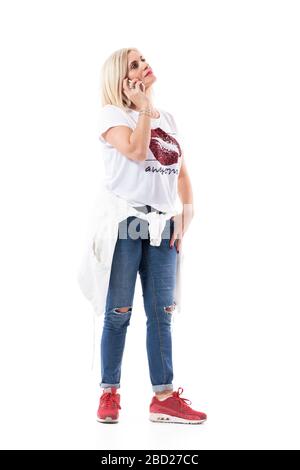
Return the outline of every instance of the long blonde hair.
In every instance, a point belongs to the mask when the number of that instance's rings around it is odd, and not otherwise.
[[[133,47],[131,48],[123,48],[115,51],[106,59],[101,68],[101,79],[100,92],[102,107],[110,103],[126,110],[131,106],[132,102],[123,92],[123,80],[127,77],[128,61],[128,53],[132,51],[137,51],[139,50]]]

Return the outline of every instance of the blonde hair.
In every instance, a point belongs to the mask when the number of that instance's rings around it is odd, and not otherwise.
[[[102,106],[109,104],[115,105],[126,110],[131,106],[132,102],[123,92],[123,80],[127,77],[128,63],[128,53],[132,51],[138,51],[138,48],[122,48],[112,53],[106,60],[102,66],[101,71],[101,83],[100,88],[101,102]]]

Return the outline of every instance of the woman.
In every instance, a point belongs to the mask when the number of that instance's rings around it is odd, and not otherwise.
[[[176,288],[177,258],[180,252],[182,237],[193,218],[193,201],[191,185],[180,146],[175,137],[177,129],[173,115],[160,108],[155,108],[152,99],[152,87],[156,77],[140,51],[134,48],[124,48],[113,53],[105,62],[102,71],[102,105],[100,141],[103,145],[103,154],[105,169],[105,186],[114,199],[122,202],[133,211],[118,219],[118,237],[113,244],[109,281],[105,305],[105,314],[101,342],[101,383],[102,393],[97,414],[98,421],[114,423],[118,421],[120,405],[120,393],[116,393],[120,386],[121,366],[127,329],[130,322],[137,272],[140,276],[147,323],[147,350],[150,378],[154,394],[150,406],[150,420],[158,422],[169,422],[197,424],[206,421],[206,414],[192,409],[180,395],[184,389],[173,390],[171,321],[176,304]],[[176,198],[179,194],[183,208],[179,214],[176,208]]]

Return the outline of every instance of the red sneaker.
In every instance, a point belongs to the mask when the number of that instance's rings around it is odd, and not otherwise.
[[[111,387],[111,392],[103,392],[101,396],[97,413],[97,419],[99,422],[110,423],[117,423],[119,416],[119,409],[121,409],[120,402],[120,395],[116,391],[116,387]]]
[[[192,408],[188,406],[186,402],[192,403],[188,400],[179,396],[183,391],[183,388],[179,387],[177,391],[173,391],[172,396],[169,397],[161,401],[154,396],[153,397],[150,406],[150,420],[155,422],[170,423],[195,424],[199,424],[207,420],[207,416],[205,413],[198,411],[193,410]]]

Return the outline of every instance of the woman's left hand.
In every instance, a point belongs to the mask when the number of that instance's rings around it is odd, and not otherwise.
[[[170,247],[171,249],[175,245],[177,252],[178,253],[179,253],[181,246],[183,236],[185,233],[193,217],[189,212],[181,212],[172,217],[174,221],[174,228],[173,233],[170,240]]]

